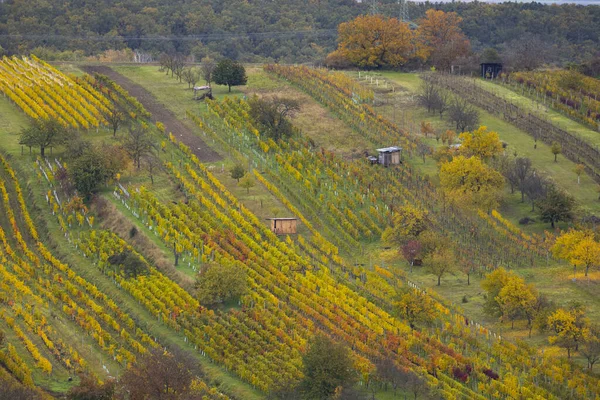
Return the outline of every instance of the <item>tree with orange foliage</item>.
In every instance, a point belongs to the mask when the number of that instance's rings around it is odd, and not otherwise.
[[[422,43],[422,47],[429,50],[428,55],[432,63],[436,68],[444,70],[449,70],[453,61],[460,57],[468,55],[470,51],[470,43],[468,39],[460,29],[459,25],[462,20],[455,12],[447,12],[431,9],[426,12],[426,16],[418,21],[419,28],[417,34]]]
[[[329,55],[327,59],[336,59],[343,58],[353,65],[364,68],[398,67],[404,65],[408,60],[416,58],[425,58],[427,51],[422,48],[421,41],[417,40],[416,32],[410,29],[409,25],[394,18],[387,18],[380,15],[370,15],[366,16],[360,16],[353,20],[339,25],[338,29],[339,37],[338,49]]]

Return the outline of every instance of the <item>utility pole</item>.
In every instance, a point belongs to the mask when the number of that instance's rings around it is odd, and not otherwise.
[[[397,0],[398,8],[398,20],[402,22],[410,22],[409,15],[408,7],[408,3],[407,0]]]
[[[370,14],[372,15],[376,15],[380,14],[379,5],[379,4],[378,0],[371,0],[371,4],[369,10]]]

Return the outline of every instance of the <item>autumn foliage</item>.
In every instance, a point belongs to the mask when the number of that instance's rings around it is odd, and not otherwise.
[[[338,28],[338,48],[328,56],[328,64],[334,66],[342,66],[348,64],[363,68],[395,68],[400,67],[412,61],[421,63],[428,61],[437,68],[447,70],[456,58],[467,55],[470,50],[470,43],[459,27],[461,20],[454,12],[447,13],[442,11],[428,10],[425,17],[418,21],[419,29],[412,29],[408,23],[379,15],[360,16],[351,21],[340,24]]]

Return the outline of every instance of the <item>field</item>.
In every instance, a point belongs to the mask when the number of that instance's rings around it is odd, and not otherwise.
[[[63,193],[58,171],[68,155],[63,145],[41,158],[37,149],[20,148],[18,134],[33,122],[14,104],[0,97],[1,189],[5,192],[0,219],[4,279],[23,284],[0,287],[0,294],[12,295],[19,303],[2,302],[0,327],[15,350],[0,346],[1,366],[24,385],[34,384],[54,394],[64,393],[79,381],[67,378],[79,372],[92,373],[102,380],[119,373],[155,347],[182,348],[203,366],[211,396],[251,399],[263,398],[281,383],[302,379],[302,357],[313,335],[323,334],[350,346],[358,389],[368,389],[377,400],[395,398],[376,372],[374,362],[387,356],[411,375],[435,397],[480,399],[512,396],[517,381],[524,398],[589,398],[597,395],[597,377],[584,372],[585,360],[581,353],[566,361],[564,350],[548,345],[548,332],[527,336],[526,320],[518,319],[513,327],[483,313],[484,293],[480,283],[483,275],[498,266],[509,267],[560,306],[579,300],[591,321],[600,321],[596,270],[586,278],[562,261],[548,258],[541,221],[527,227],[523,235],[516,222],[532,212],[506,189],[500,218],[448,206],[438,186],[436,161],[412,154],[421,142],[438,147],[435,138],[424,138],[417,129],[421,121],[429,121],[438,129],[448,129],[448,123],[417,108],[413,97],[421,82],[416,74],[386,73],[378,76],[395,90],[351,79],[356,76],[292,66],[248,67],[248,84],[229,91],[223,86],[214,86],[215,101],[196,102],[187,86],[153,66],[63,65],[59,69],[75,75],[81,88],[114,88],[94,97],[111,96],[134,115],[128,127],[120,126],[115,135],[105,124],[83,132],[93,145],[120,145],[136,126],[147,126],[147,134],[157,146],[161,167],[152,172],[130,164],[100,190],[88,209],[69,207],[73,198]],[[441,278],[441,286],[425,266],[412,268],[380,238],[399,207],[410,205],[428,213],[430,229],[455,249],[457,269]],[[507,123],[482,111],[480,120],[509,144],[506,151],[531,158],[535,167],[575,196],[583,211],[598,212],[600,207],[592,180],[584,175],[577,185],[573,163],[560,156],[557,164],[548,148]],[[270,140],[248,116],[251,97],[285,96],[299,100],[302,107],[291,119],[299,133],[286,141]],[[216,305],[201,304],[195,296],[194,283],[199,270],[214,263],[231,264],[245,275],[248,290],[235,301]],[[399,296],[422,296],[421,289],[434,306],[430,320],[413,325],[397,308]],[[403,164],[390,169],[367,165],[364,155],[389,144],[408,149]],[[268,229],[266,217],[294,216],[301,222],[297,235],[277,236]],[[144,268],[142,275],[132,275],[110,259],[128,250]],[[239,163],[254,183],[246,189],[229,173]],[[368,97],[372,92],[384,102],[371,108],[354,100],[355,92]],[[84,71],[102,73],[110,78],[107,84],[87,83]],[[472,264],[469,286],[461,267]],[[411,394],[408,387],[399,389],[397,396]],[[61,113],[47,104],[41,111]],[[96,120],[109,117],[101,110]],[[460,378],[464,367],[469,379]]]

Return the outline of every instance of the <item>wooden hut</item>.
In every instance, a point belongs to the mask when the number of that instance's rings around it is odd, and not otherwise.
[[[401,154],[402,148],[400,147],[393,146],[391,147],[376,149],[379,153],[379,164],[386,166],[393,165],[397,165],[401,163]]]
[[[267,220],[271,221],[271,228],[270,226],[271,231],[278,235],[291,234],[297,234],[297,218],[275,218],[267,218]]]
[[[503,66],[502,64],[498,63],[482,63],[480,64],[481,70],[481,77],[487,79],[493,79],[497,78],[500,73],[502,72]]]

